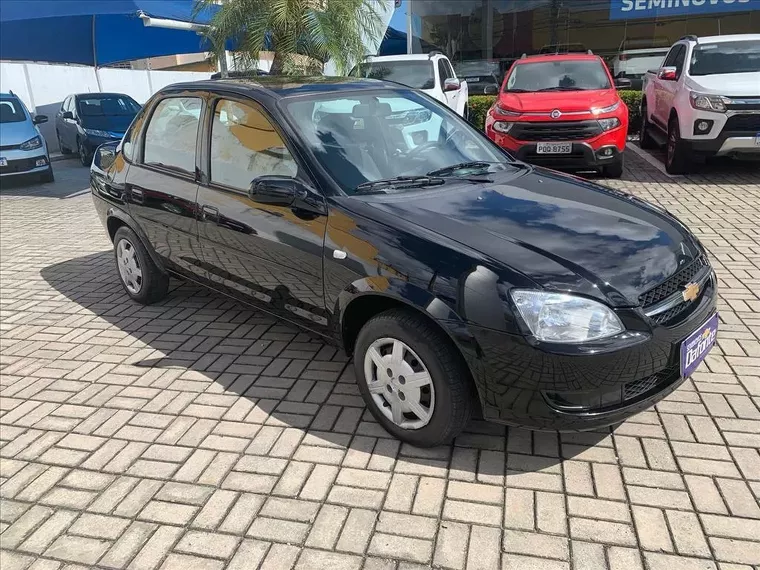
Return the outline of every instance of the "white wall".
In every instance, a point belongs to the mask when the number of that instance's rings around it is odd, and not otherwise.
[[[138,103],[143,104],[158,90],[173,83],[208,79],[211,74],[198,72],[136,70],[103,68],[97,70],[97,76],[94,67],[70,65],[54,65],[30,63],[0,62],[0,92],[13,91],[26,105],[32,114],[46,114],[50,119],[48,123],[40,125],[40,129],[48,144],[50,152],[58,152],[58,147],[54,124],[55,115],[64,99],[72,93],[104,92],[124,93],[135,99]]]

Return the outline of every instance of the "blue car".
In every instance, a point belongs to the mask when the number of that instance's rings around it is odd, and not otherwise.
[[[56,115],[56,134],[61,154],[77,153],[83,166],[90,166],[94,152],[101,144],[121,139],[137,113],[142,107],[128,95],[115,93],[88,93],[71,95],[65,99]]]
[[[44,115],[37,115],[33,118],[21,100],[12,93],[0,93],[0,176],[3,180],[21,177],[35,177],[44,182],[52,182],[54,177],[45,139],[41,134],[37,125],[48,121],[48,117]]]

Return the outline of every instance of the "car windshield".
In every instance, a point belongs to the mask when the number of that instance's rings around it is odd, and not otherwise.
[[[285,108],[303,141],[318,161],[348,195],[363,189],[358,186],[389,179],[392,187],[399,177],[405,177],[406,187],[424,184],[418,180],[409,181],[409,177],[435,177],[437,183],[445,183],[441,178],[461,176],[478,176],[509,168],[510,160],[463,119],[432,99],[413,91],[384,89],[347,93],[335,93],[286,99]]]
[[[455,69],[458,76],[466,77],[470,77],[482,75],[491,76],[499,74],[499,66],[498,62],[482,61],[466,61],[456,64]]]
[[[0,99],[0,123],[7,123],[22,122],[26,120],[25,114],[20,102],[14,99]]]
[[[81,116],[133,116],[140,110],[140,106],[134,100],[124,94],[104,97],[79,97],[78,102],[79,112]]]
[[[735,73],[760,72],[760,40],[746,40],[744,41],[736,41],[700,44],[695,47],[692,53],[689,72],[693,76]]]
[[[515,64],[505,85],[504,92],[520,92],[594,90],[611,88],[608,76],[600,60],[592,60],[567,60],[541,61]]]
[[[416,89],[431,89],[435,87],[432,61],[427,60],[408,60],[404,61],[383,61],[362,63],[355,67],[350,75],[362,77],[392,81]]]

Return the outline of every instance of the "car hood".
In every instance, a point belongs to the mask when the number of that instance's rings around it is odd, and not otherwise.
[[[717,74],[700,76],[693,76],[689,77],[689,84],[693,89],[711,94],[719,94],[729,96],[757,96],[759,92],[758,87],[760,84],[760,72],[747,72],[745,73]]]
[[[549,112],[556,109],[562,112],[587,111],[595,107],[607,107],[615,103],[618,99],[617,93],[609,88],[604,90],[574,91],[559,91],[528,93],[508,93],[502,92],[499,97],[499,102],[501,106],[517,111],[526,112]]]
[[[18,145],[30,139],[39,134],[37,128],[30,120],[20,122],[5,122],[0,124],[0,146]]]
[[[570,176],[543,169],[524,167],[522,173],[494,175],[491,184],[451,183],[436,190],[416,190],[369,200],[373,207],[454,240],[489,257],[497,264],[518,272],[546,288],[573,291],[605,299],[615,306],[637,306],[639,295],[668,278],[680,267],[700,254],[700,249],[690,232],[674,218],[665,212],[629,195]]]

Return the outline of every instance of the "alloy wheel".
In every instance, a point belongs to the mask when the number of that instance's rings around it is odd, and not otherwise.
[[[78,149],[79,151],[79,155],[81,163],[85,166],[89,166],[89,163],[86,149],[85,149],[84,145],[80,140]]]
[[[130,293],[134,294],[138,294],[142,288],[143,280],[142,270],[140,264],[134,245],[127,239],[121,239],[117,245],[117,263],[120,275],[124,284]]]
[[[382,338],[373,342],[365,353],[364,364],[364,372],[368,388],[373,400],[382,414],[396,425],[404,429],[420,429],[429,423],[433,414],[435,402],[435,395],[432,377],[423,362],[409,346],[400,340],[392,338]]]
[[[668,135],[667,152],[667,160],[668,164],[672,164],[675,154],[676,142],[676,130],[672,125],[669,131]]]

